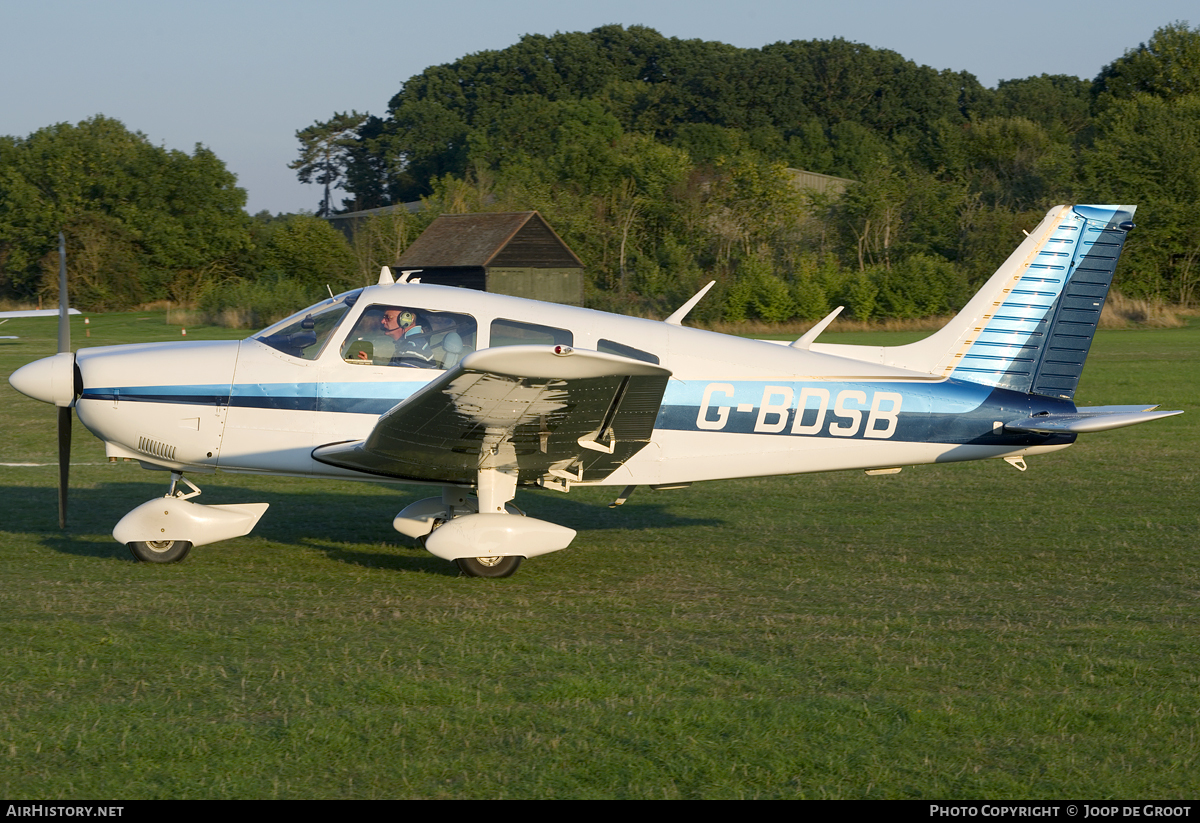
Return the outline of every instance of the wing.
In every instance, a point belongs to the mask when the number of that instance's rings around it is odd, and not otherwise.
[[[1074,414],[1044,414],[1005,424],[1005,430],[1047,433],[1083,433],[1104,431],[1180,414],[1183,411],[1156,411],[1157,406],[1098,406],[1094,407],[1080,407]]]
[[[57,309],[47,309],[43,310],[26,310],[0,311],[0,318],[8,319],[13,318],[48,317],[58,317],[61,312]],[[81,313],[79,309],[69,308],[67,314],[74,315],[78,315]]]
[[[518,483],[528,485],[546,481],[594,482],[605,478],[649,443],[670,372],[656,365],[614,355],[562,346],[512,346],[486,349],[470,354],[458,365],[383,415],[366,440],[321,446],[313,451],[314,459],[327,464],[382,476],[465,485],[474,484],[481,470],[494,469],[517,474]]]

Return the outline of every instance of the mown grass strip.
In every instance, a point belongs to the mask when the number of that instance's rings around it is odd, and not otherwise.
[[[639,493],[618,511],[606,508],[611,489],[520,495],[529,513],[581,529],[570,550],[530,561],[509,581],[468,580],[390,531],[390,516],[424,492],[412,487],[218,475],[204,480],[206,502],[270,501],[272,507],[253,536],[197,549],[179,566],[138,565],[108,535],[121,513],[164,490],[163,479],[129,464],[103,464],[100,443],[76,429],[71,528],[56,529],[54,467],[0,467],[4,512],[0,527],[0,793],[15,798],[460,797],[885,797],[966,798],[1195,797],[1199,790],[1200,648],[1197,643],[1197,453],[1200,328],[1099,334],[1078,397],[1080,404],[1155,402],[1190,411],[1182,417],[1085,438],[1067,452],[1032,460],[1023,474],[1000,462],[918,467],[885,478],[849,473],[702,484],[681,492]],[[4,382],[0,395],[6,417],[0,462],[54,462],[53,411],[16,395]],[[176,337],[159,316],[95,317],[89,343]],[[1,373],[54,349],[52,327],[11,322],[21,340],[0,344]]]

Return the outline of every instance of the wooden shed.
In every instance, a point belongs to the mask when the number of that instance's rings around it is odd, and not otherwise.
[[[395,264],[397,269],[420,269],[419,279],[424,283],[458,286],[497,293],[581,306],[584,298],[584,275],[582,262],[536,211],[512,213],[486,213],[441,215],[412,243]]]
[[[799,191],[806,191],[821,194],[829,193],[835,195],[839,194],[858,181],[799,169],[787,168],[786,172],[789,176],[793,187]]]

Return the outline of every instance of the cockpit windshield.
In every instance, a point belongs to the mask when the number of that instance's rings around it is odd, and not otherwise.
[[[284,319],[252,336],[252,338],[288,355],[307,360],[314,360],[318,358],[343,317],[355,303],[362,292],[361,288],[325,300]]]

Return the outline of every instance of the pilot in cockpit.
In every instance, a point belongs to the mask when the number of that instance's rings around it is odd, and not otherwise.
[[[400,307],[386,307],[376,321],[364,316],[366,334],[358,338],[357,345],[350,345],[344,358],[351,361],[368,361],[380,365],[406,366],[420,368],[436,368],[427,333],[414,310]]]

